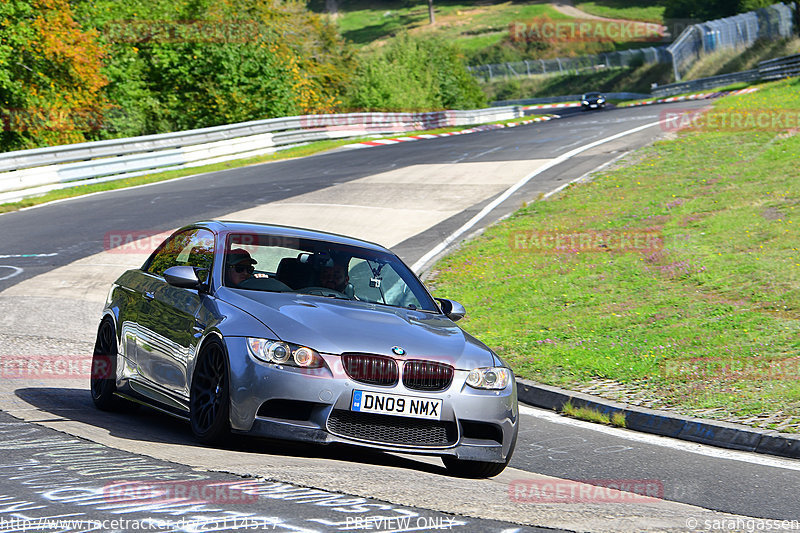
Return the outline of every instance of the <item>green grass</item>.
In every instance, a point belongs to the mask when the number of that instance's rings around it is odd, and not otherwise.
[[[598,0],[589,2],[579,2],[574,5],[579,9],[590,14],[607,18],[644,21],[658,23],[662,23],[665,7],[664,5],[652,5],[662,3],[643,0],[636,1],[624,0]]]
[[[688,412],[699,409],[718,409],[713,416],[744,417],[781,411],[787,417],[800,417],[800,229],[800,169],[797,164],[800,140],[796,132],[754,131],[691,131],[639,151],[621,168],[601,173],[590,183],[575,185],[547,201],[529,204],[437,264],[431,278],[436,294],[461,301],[469,311],[463,325],[505,358],[519,376],[558,386],[579,387],[597,378],[615,381],[656,400],[658,406],[672,406]],[[607,248],[541,253],[517,248],[515,238],[531,244],[529,232],[606,232],[613,237],[625,232],[653,231],[663,238],[663,248],[656,250],[617,249],[611,239]],[[717,100],[715,109],[800,109],[800,79],[765,85],[756,93]]]
[[[561,413],[567,416],[578,419],[590,422],[616,426],[622,428],[626,427],[626,418],[623,412],[615,412],[610,416],[597,410],[586,407],[577,407],[568,401],[562,408]]]
[[[161,172],[155,171],[151,174],[100,183],[90,184],[52,191],[39,196],[24,199],[17,202],[0,204],[0,213],[13,211],[53,201],[99,192],[126,188],[209,172],[220,171],[273,161],[307,156],[366,140],[374,140],[375,137],[366,137],[320,141],[279,151],[275,153],[248,159],[236,160],[193,168]],[[455,127],[397,133],[386,137],[397,137],[422,133],[431,134],[450,132],[468,128],[468,126]],[[486,124],[509,124],[529,120],[533,117],[522,117],[514,119],[495,121]]]

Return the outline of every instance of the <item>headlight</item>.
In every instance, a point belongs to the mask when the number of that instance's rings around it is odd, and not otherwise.
[[[492,367],[490,368],[478,368],[471,371],[468,375],[466,382],[469,386],[479,389],[501,390],[505,388],[514,377],[510,369],[503,367]]]
[[[297,345],[280,341],[258,338],[247,338],[248,346],[252,355],[262,361],[271,363],[282,364],[304,368],[318,368],[323,366],[324,362],[320,355],[312,349]]]
[[[604,98],[600,98],[596,101],[598,101],[598,103],[604,103],[605,101],[605,99]]]
[[[583,100],[582,103],[582,104],[587,105],[589,105],[589,102],[587,100]]]

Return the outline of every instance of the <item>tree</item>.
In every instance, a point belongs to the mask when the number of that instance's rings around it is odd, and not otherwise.
[[[349,108],[365,110],[412,111],[425,111],[445,109],[472,108],[484,106],[487,100],[478,84],[468,71],[458,48],[440,38],[418,37],[402,34],[384,47],[378,52],[361,56],[350,90],[345,100]]]
[[[704,21],[727,17],[734,15],[738,12],[739,6],[737,1],[725,0],[703,0],[701,3],[696,0],[667,0],[665,4],[665,10],[664,15],[665,19],[695,19],[700,21]]]
[[[433,4],[433,0],[428,0],[428,4],[429,22],[432,25],[436,24],[435,23],[435,16]]]
[[[80,142],[103,125],[102,119],[109,106],[102,92],[108,81],[101,72],[105,50],[97,43],[97,31],[83,31],[74,19],[69,0],[4,0],[0,5],[0,110],[3,120],[3,130],[0,134],[0,149],[7,150],[35,147],[44,145]]]

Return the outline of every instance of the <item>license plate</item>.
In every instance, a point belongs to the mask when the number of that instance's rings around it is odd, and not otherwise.
[[[414,397],[355,390],[353,394],[351,409],[353,411],[374,413],[419,418],[441,420],[442,400],[436,399]]]

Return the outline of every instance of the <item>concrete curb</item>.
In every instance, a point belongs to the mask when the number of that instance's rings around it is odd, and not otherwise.
[[[800,435],[786,434],[771,430],[762,430],[738,424],[695,418],[619,403],[599,397],[546,385],[523,379],[517,379],[518,398],[520,402],[545,409],[560,411],[567,402],[577,407],[587,407],[607,414],[624,413],[627,429],[711,445],[723,448],[767,454],[791,458],[800,458]]]

